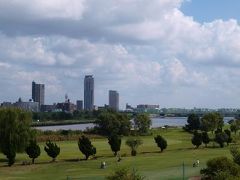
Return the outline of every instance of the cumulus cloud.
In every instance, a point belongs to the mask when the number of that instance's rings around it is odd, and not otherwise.
[[[226,101],[217,99],[222,96],[228,98],[228,104],[238,105],[239,98],[235,98],[239,92],[234,90],[240,87],[238,80],[240,60],[239,54],[240,48],[240,27],[237,20],[232,19],[225,21],[219,19],[212,22],[204,23],[197,22],[191,17],[184,15],[180,8],[184,0],[154,0],[150,3],[146,0],[119,0],[113,1],[103,0],[99,1],[93,0],[75,0],[70,2],[66,0],[32,1],[0,1],[0,81],[4,88],[0,93],[3,101],[16,94],[6,87],[19,88],[19,96],[30,97],[31,80],[35,80],[46,84],[49,103],[59,100],[59,96],[69,93],[74,101],[83,97],[83,79],[85,74],[94,74],[96,81],[96,105],[107,103],[107,93],[109,89],[119,89],[122,105],[126,102],[136,104],[141,102],[165,104],[171,106],[185,106],[197,106],[198,101],[200,105],[213,106],[222,106]],[[214,104],[213,100],[208,100],[213,96],[218,104]],[[190,96],[190,100],[186,101],[185,96]]]

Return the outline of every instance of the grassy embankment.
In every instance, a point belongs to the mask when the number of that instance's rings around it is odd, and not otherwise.
[[[187,178],[199,174],[200,169],[205,166],[206,161],[211,158],[219,156],[226,156],[230,157],[229,147],[221,148],[205,148],[202,146],[198,149],[194,149],[191,143],[191,139],[192,135],[185,132],[180,128],[164,130],[155,130],[153,136],[140,137],[143,139],[143,145],[138,150],[138,155],[135,157],[131,157],[129,148],[125,144],[125,138],[123,139],[121,152],[123,160],[117,163],[117,160],[113,155],[107,142],[107,139],[103,138],[97,139],[91,139],[93,144],[97,149],[96,160],[91,159],[87,161],[83,160],[78,160],[84,158],[79,149],[76,141],[68,141],[56,142],[61,148],[61,152],[55,163],[50,163],[51,160],[43,149],[45,143],[41,143],[41,156],[37,159],[35,165],[30,165],[22,166],[21,162],[25,160],[30,160],[26,154],[17,154],[17,163],[12,167],[6,167],[5,157],[0,153],[0,179],[22,179],[27,180],[40,179],[38,180],[47,179],[67,179],[67,177],[82,179],[86,180],[89,179],[104,179],[105,176],[109,174],[115,169],[119,167],[125,167],[134,168],[138,170],[140,174],[144,175],[148,179],[182,179],[182,164],[184,161],[185,167],[185,174]],[[152,137],[157,134],[161,134],[168,140],[168,147],[166,151],[161,154]],[[194,168],[192,167],[192,163],[198,159],[200,160],[200,167]],[[100,169],[100,165],[101,161],[105,161],[107,164],[107,169]]]
[[[94,123],[96,121],[94,120],[64,120],[60,121],[50,120],[49,121],[37,122],[33,122],[31,126],[33,127],[48,126],[52,126],[65,125],[80,124]]]

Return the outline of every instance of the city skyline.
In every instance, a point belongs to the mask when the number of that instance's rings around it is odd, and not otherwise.
[[[108,90],[115,89],[121,94],[120,108],[124,108],[126,103],[136,106],[138,104],[158,104],[162,107],[180,107],[191,108],[195,107],[218,108],[225,107],[236,108],[240,107],[240,87],[239,74],[240,60],[239,56],[240,46],[240,35],[239,14],[240,2],[235,0],[230,3],[226,0],[216,1],[198,0],[153,0],[150,4],[148,0],[136,1],[99,1],[74,0],[70,3],[66,0],[57,1],[52,0],[47,3],[40,1],[30,1],[24,0],[16,2],[0,1],[0,82],[1,86],[0,97],[0,102],[9,101],[13,102],[20,97],[29,100],[31,92],[29,85],[33,79],[37,82],[46,85],[45,105],[64,100],[65,93],[67,93],[73,102],[83,98],[84,90],[82,86],[85,74],[93,74],[95,78],[95,105],[100,106],[108,103]]]

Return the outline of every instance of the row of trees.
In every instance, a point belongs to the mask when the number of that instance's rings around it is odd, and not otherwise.
[[[96,147],[93,146],[89,138],[83,135],[79,138],[78,144],[79,150],[85,155],[85,159],[88,160],[90,156],[94,156],[96,153]],[[32,160],[32,164],[34,164],[36,158],[40,156],[41,152],[39,145],[34,141],[30,141],[29,145],[27,146],[25,151]],[[55,161],[60,152],[60,148],[57,144],[50,141],[47,141],[45,146],[44,149],[50,158],[51,157],[53,162]],[[115,135],[108,138],[108,142],[115,157],[117,154],[120,151],[121,147],[121,143],[122,141],[120,136]],[[136,156],[137,154],[137,148],[144,143],[142,141],[140,138],[133,137],[126,139],[126,145],[130,147],[132,156]],[[157,145],[161,150],[161,152],[165,149],[167,148],[167,141],[161,136],[159,135],[154,138]],[[10,165],[14,164],[12,163],[13,164],[8,164]]]
[[[133,119],[133,122],[134,126],[132,126],[132,122],[127,114],[120,113],[113,111],[105,111],[100,114],[95,122],[96,125],[95,130],[96,128],[96,133],[109,137],[115,135],[130,135],[132,127],[134,127],[135,132],[140,135],[148,133],[151,125],[151,121],[150,117],[146,114],[140,114],[136,115]]]
[[[207,147],[207,146],[210,142],[211,141],[215,142],[219,144],[221,148],[223,148],[225,143],[227,143],[227,145],[232,142],[231,131],[227,129],[223,131],[220,129],[219,129],[215,131],[215,137],[212,139],[211,139],[206,131],[201,132],[195,131],[191,140],[193,145],[195,145],[197,149],[201,144],[205,144],[205,147]]]
[[[224,124],[223,118],[219,113],[213,112],[211,113],[206,114],[201,118],[195,114],[191,114],[188,116],[187,123],[189,124],[185,125],[184,129],[190,132],[197,131],[195,130],[200,130],[204,131],[209,132],[209,131],[213,133],[214,131],[218,129],[222,129],[222,128]]]

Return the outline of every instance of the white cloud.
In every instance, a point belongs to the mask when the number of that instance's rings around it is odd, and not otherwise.
[[[103,92],[107,93],[108,89],[120,89],[123,99],[136,104],[140,101],[163,101],[167,102],[170,96],[174,105],[174,97],[180,105],[186,104],[179,96],[194,94],[192,102],[203,101],[208,105],[213,105],[214,101],[207,97],[214,94],[218,97],[225,96],[238,105],[239,98],[233,98],[239,93],[233,89],[239,89],[240,85],[238,81],[240,62],[240,27],[237,21],[233,19],[227,21],[217,20],[207,23],[196,22],[193,18],[183,14],[180,9],[183,0],[154,0],[150,2],[146,0],[121,0],[111,1],[103,0],[99,1],[93,0],[75,0],[70,2],[66,0],[35,1],[0,1],[0,53],[1,84],[7,87],[10,81],[18,82],[17,85],[25,84],[21,94],[29,88],[29,83],[33,80],[44,82],[49,89],[49,93],[57,100],[57,95],[67,92],[73,92],[73,97],[80,98],[82,91],[82,82],[84,75],[89,73],[94,74],[96,81],[96,99],[98,104],[105,102]],[[9,76],[10,72],[15,72],[14,75]],[[224,101],[216,101],[224,105]],[[192,105],[190,101],[187,102]]]

